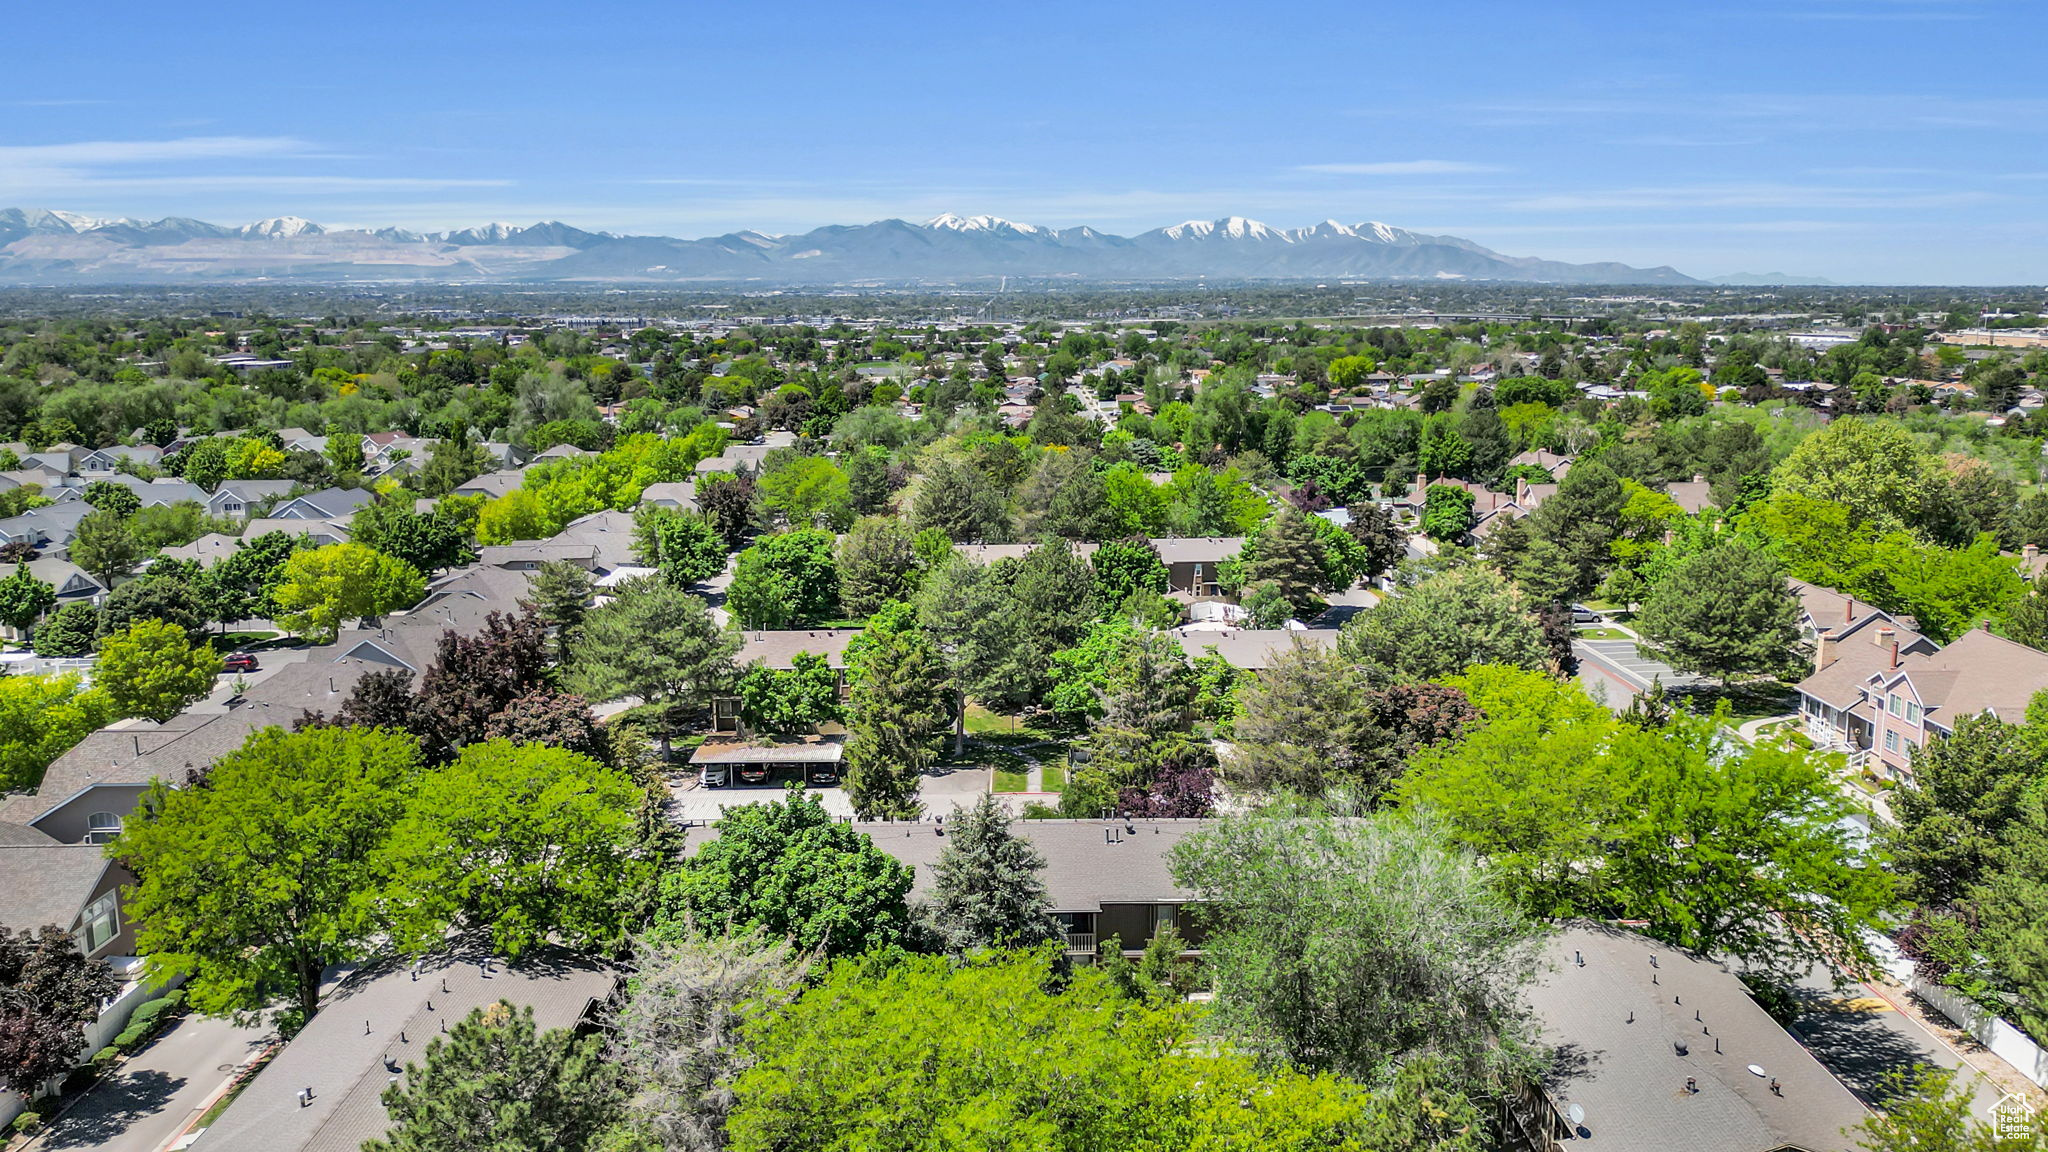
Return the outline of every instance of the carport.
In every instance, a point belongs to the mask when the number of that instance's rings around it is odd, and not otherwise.
[[[778,786],[789,781],[808,782],[814,769],[827,767],[837,778],[844,753],[843,737],[811,736],[776,742],[758,740],[706,742],[692,754],[690,765],[700,773],[705,767],[722,766],[727,770],[729,784],[740,784],[742,773],[752,774],[752,769],[765,769],[767,777],[752,786]]]

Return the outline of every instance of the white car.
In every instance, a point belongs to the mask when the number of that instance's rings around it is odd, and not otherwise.
[[[725,765],[712,764],[703,766],[700,770],[698,782],[700,787],[720,787],[729,784],[729,768]]]

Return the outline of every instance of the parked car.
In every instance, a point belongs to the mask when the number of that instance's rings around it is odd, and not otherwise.
[[[770,774],[770,768],[765,765],[743,765],[738,770],[739,781],[743,784],[763,784],[768,781]]]
[[[702,767],[699,774],[698,782],[701,787],[718,787],[725,786],[729,781],[729,770],[726,765],[710,764]]]
[[[829,787],[836,786],[839,782],[839,775],[835,767],[822,765],[813,768],[810,772],[808,778],[809,785],[816,787]]]
[[[226,656],[223,661],[223,671],[234,673],[244,673],[259,670],[259,663],[257,657],[251,653],[237,652]]]
[[[1602,615],[1583,605],[1574,604],[1571,609],[1571,619],[1574,624],[1597,624],[1603,621]]]

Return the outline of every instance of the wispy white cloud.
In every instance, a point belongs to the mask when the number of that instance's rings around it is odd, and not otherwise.
[[[206,136],[159,140],[112,140],[30,145],[0,145],[0,166],[30,168],[65,168],[233,158],[288,156],[312,150],[306,143],[291,137]]]
[[[1494,165],[1466,161],[1419,159],[1419,160],[1342,163],[1318,163],[1298,166],[1297,171],[1320,174],[1398,176],[1437,175],[1499,172],[1501,168]]]

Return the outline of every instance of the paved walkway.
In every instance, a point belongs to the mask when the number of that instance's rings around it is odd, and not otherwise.
[[[98,1149],[107,1152],[160,1152],[194,1122],[238,1069],[255,1058],[271,1037],[267,1029],[238,1027],[221,1019],[187,1014],[89,1091],[42,1135],[25,1146],[22,1152],[54,1152],[77,1149]]]

